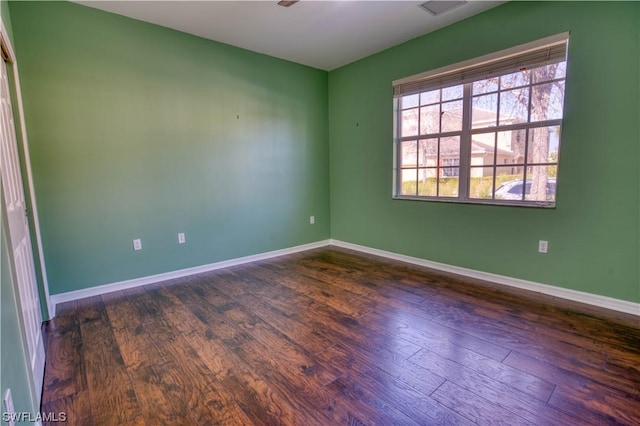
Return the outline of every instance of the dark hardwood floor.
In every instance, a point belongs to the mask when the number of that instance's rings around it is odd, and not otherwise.
[[[67,412],[68,424],[92,425],[342,425],[486,424],[529,425],[569,425],[640,424],[640,318],[540,295],[440,274],[425,269],[336,248],[325,248],[64,304],[55,319],[45,324],[47,355],[42,412]]]

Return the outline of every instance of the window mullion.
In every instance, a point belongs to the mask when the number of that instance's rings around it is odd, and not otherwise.
[[[549,127],[558,126],[562,124],[562,119],[553,119],[549,120],[544,120],[531,122],[527,122],[508,125],[493,127],[484,127],[473,129],[471,131],[472,135],[478,134],[507,131],[512,130],[521,130],[525,129],[534,128]]]
[[[459,177],[459,198],[463,200],[468,200],[469,198],[471,151],[471,111],[472,99],[471,95],[472,83],[466,83],[463,88],[463,105],[462,128],[462,132],[460,136],[460,154]]]
[[[393,175],[393,195],[398,196],[402,194],[401,188],[402,186],[402,168],[401,166],[402,162],[401,158],[402,154],[401,145],[401,134],[400,130],[402,126],[401,103],[401,98],[394,98],[393,107],[394,107],[395,119],[393,124],[394,144],[393,148],[394,150],[395,161],[394,165],[395,169]]]

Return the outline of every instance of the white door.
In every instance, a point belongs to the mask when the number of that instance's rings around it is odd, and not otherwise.
[[[30,359],[30,365],[33,372],[33,377],[38,395],[42,385],[43,373],[43,365],[40,365],[44,357],[44,351],[41,332],[42,317],[35,273],[34,261],[26,212],[25,198],[23,188],[11,102],[6,62],[1,59],[1,114],[0,149],[2,184],[8,218],[9,236],[10,245],[12,250],[21,308],[24,320],[26,338]]]

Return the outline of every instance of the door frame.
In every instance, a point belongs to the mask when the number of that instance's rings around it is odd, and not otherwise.
[[[32,211],[29,217],[35,231],[35,237],[39,261],[39,265],[34,264],[35,267],[40,269],[42,280],[45,299],[44,301],[48,315],[48,319],[52,319],[55,315],[55,307],[51,304],[49,288],[43,249],[39,222],[39,218],[35,194],[26,128],[17,60],[7,31],[3,21],[0,19],[0,45],[2,52],[7,58],[7,67],[11,67],[13,75],[13,87],[17,105],[15,105],[18,116],[17,124],[20,128],[22,146],[24,157],[24,169],[27,178],[27,182],[23,182],[23,187],[28,188],[28,196]]]

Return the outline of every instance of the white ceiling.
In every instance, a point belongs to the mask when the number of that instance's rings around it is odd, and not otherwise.
[[[369,1],[359,0],[325,1],[303,0],[288,8],[277,6],[277,0],[265,1],[238,0],[234,1],[77,1],[84,5],[167,27],[209,39],[325,70],[331,70],[484,11],[500,4],[505,1],[470,1],[458,8],[434,17],[418,6],[425,1]]]

